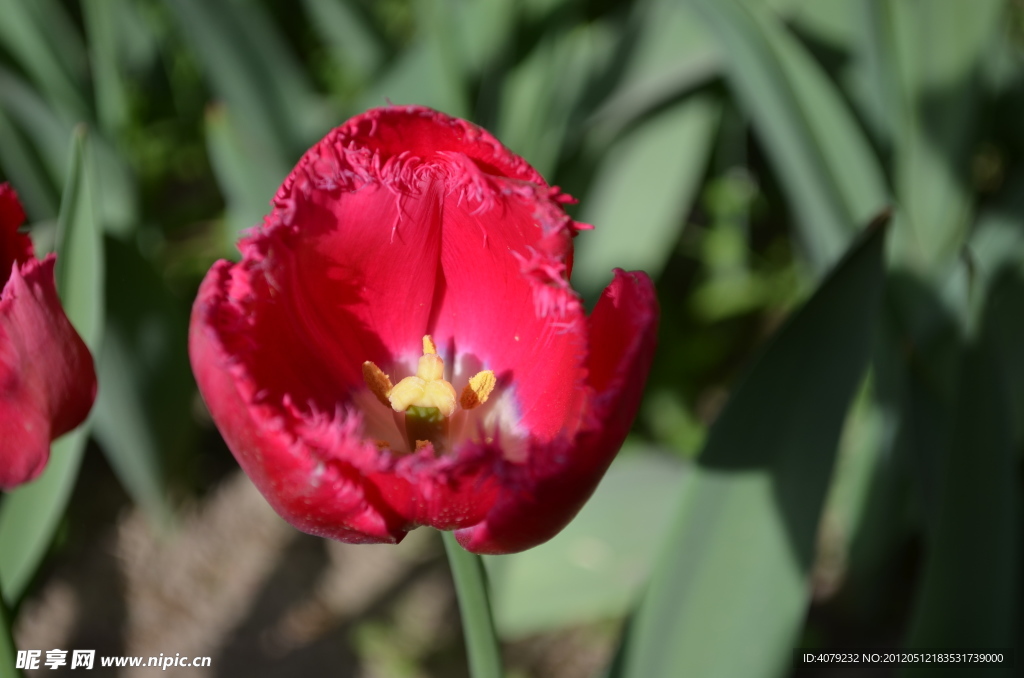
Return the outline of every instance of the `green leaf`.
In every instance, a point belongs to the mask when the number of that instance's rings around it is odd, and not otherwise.
[[[893,183],[902,212],[895,224],[893,246],[894,256],[915,270],[930,270],[945,267],[958,253],[970,229],[972,204],[970,161],[980,137],[978,103],[983,100],[982,62],[991,46],[997,44],[1005,27],[1005,4],[999,0],[984,0],[967,4],[953,0],[939,0],[918,4],[875,1],[865,3],[861,62],[866,95],[893,150]]]
[[[501,678],[503,674],[500,650],[494,627],[489,599],[486,571],[480,557],[463,549],[458,543],[453,533],[443,531],[442,535],[456,590],[472,678]]]
[[[274,159],[275,166],[290,167],[301,152],[326,131],[333,117],[314,91],[305,73],[260,4],[235,0],[204,2],[200,0],[167,0],[166,5],[177,18],[182,30],[192,42],[215,95],[228,109],[249,138],[259,140],[263,154]]]
[[[65,311],[72,324],[95,356],[100,345],[104,318],[103,290],[104,268],[102,242],[95,218],[94,191],[90,174],[88,132],[84,126],[80,126],[74,131],[71,161],[69,167],[67,183],[62,197],[57,229],[57,260],[55,268],[56,285]]]
[[[719,41],[731,86],[740,99],[770,157],[797,217],[800,239],[811,264],[820,272],[828,269],[846,248],[857,227],[888,204],[883,175],[861,130],[825,73],[801,45],[767,11],[730,0],[691,0]]]
[[[787,323],[736,390],[713,427],[697,468],[684,482],[682,505],[644,598],[626,636],[618,676],[637,678],[654,676],[755,677],[781,675],[787,668],[809,597],[807,577],[812,562],[816,533],[843,421],[869,355],[882,297],[884,228],[873,228],[828,277],[811,299]]]
[[[121,129],[127,120],[128,112],[127,95],[119,66],[117,34],[117,26],[118,16],[125,11],[125,0],[87,0],[81,4],[89,42],[90,63],[94,85],[98,121],[105,134],[111,134]]]
[[[227,203],[227,226],[223,243],[225,252],[231,254],[236,253],[236,244],[243,230],[259,225],[269,210],[270,202],[277,188],[288,172],[288,167],[277,162],[271,151],[246,134],[245,130],[234,124],[234,116],[222,106],[211,106],[206,111],[206,139],[210,160],[219,185]]]
[[[611,46],[607,36],[597,25],[583,25],[571,29],[553,32],[545,36],[529,55],[510,72],[502,92],[502,103],[497,126],[497,136],[505,145],[524,158],[544,176],[551,176],[558,162],[575,108],[584,94],[584,88],[602,54]],[[559,64],[559,68],[552,68],[550,64]]]
[[[0,595],[0,674],[14,678],[21,678],[22,672],[16,668],[16,647],[12,636],[13,619],[5,603],[2,595]]]
[[[1019,308],[1024,301],[1024,286],[1020,273],[1024,268],[1024,176],[1015,176],[1008,180],[1006,186],[1007,200],[992,210],[982,214],[971,237],[969,247],[972,261],[976,263],[974,287],[981,298],[988,298],[995,284],[999,283],[998,293],[988,302],[989,314],[989,342],[1000,357],[1001,367],[1007,376],[1006,383],[1010,392],[1015,444],[1020,445],[1024,440],[1024,353],[1018,349],[1024,345],[1024,309]],[[1018,282],[1014,293],[1014,281]]]
[[[977,336],[964,353],[950,444],[941,466],[934,528],[931,533],[926,564],[906,646],[937,648],[952,647],[1007,648],[1014,645],[1020,601],[1021,541],[1021,499],[1018,479],[1019,455],[1013,441],[1010,379],[1003,363],[1008,354],[1019,353],[1019,344],[1009,347],[1000,341],[1008,313],[1020,314],[1024,309],[1024,282],[1019,268],[1005,269],[992,286],[985,316]],[[907,667],[903,676],[932,675],[918,667]]]
[[[31,198],[39,190],[35,187],[41,180],[38,170],[41,160],[51,184],[58,187],[66,182],[66,167],[67,137],[74,132],[74,125],[61,115],[30,86],[8,70],[0,66],[0,103],[9,113],[12,121],[34,148],[19,150],[14,169],[20,173],[15,179],[29,178],[32,188]],[[137,208],[134,183],[123,162],[104,140],[93,137],[88,161],[93,165],[89,171],[97,193],[96,214],[100,224],[107,231],[122,235],[135,225]],[[48,209],[38,209],[36,203],[43,202],[33,199],[28,206],[34,219],[51,219],[54,215],[53,200],[46,200]],[[26,165],[26,154],[32,154],[31,164]],[[9,155],[6,148],[2,152],[6,164]],[[20,140],[15,142],[24,148]]]
[[[573,274],[574,285],[591,296],[609,282],[614,266],[630,270],[641,269],[657,277],[675,246],[706,166],[720,109],[716,101],[707,97],[692,97],[655,116],[620,139],[605,153],[584,202],[580,218],[596,227],[595,232],[579,239]]]
[[[460,84],[449,77],[446,67],[438,51],[427,41],[420,39],[400,54],[393,65],[384,73],[360,101],[360,110],[383,106],[389,102],[398,105],[423,105],[459,117],[468,116],[466,98]]]
[[[637,4],[634,17],[638,24],[636,28],[627,25],[622,33],[622,56],[617,55],[611,66],[616,76],[616,86],[588,121],[599,129],[599,136],[614,136],[636,120],[684,93],[691,91],[721,74],[723,63],[717,46],[695,16],[692,8],[675,0],[649,0]]]
[[[450,24],[447,34],[458,41],[461,64],[474,76],[494,67],[507,52],[518,28],[517,13],[520,8],[519,0],[490,0],[484,3],[464,0],[444,0],[449,7]]]
[[[32,220],[40,220],[57,212],[58,200],[55,190],[46,171],[26,140],[21,135],[11,120],[0,106],[0,167],[13,185],[17,186],[19,197],[27,212]]]
[[[390,102],[394,104],[427,106],[457,117],[469,117],[470,111],[465,84],[464,64],[452,34],[450,25],[451,13],[446,0],[426,0],[416,4],[417,34],[411,45],[394,58],[394,62],[360,100],[362,109],[378,107]]]
[[[51,457],[44,472],[38,479],[11,492],[0,507],[0,583],[4,599],[12,604],[20,598],[42,559],[70,498],[88,436],[89,420],[83,425],[54,442],[51,447]],[[62,197],[58,228],[56,280],[59,293],[67,316],[95,356],[100,345],[103,322],[103,265],[101,244],[92,209],[93,197],[89,173],[87,137],[86,130],[80,126],[74,135],[68,173],[69,180]]]
[[[88,111],[80,86],[83,73],[75,73],[86,61],[81,40],[60,3],[50,0],[0,0],[0,44],[13,56],[42,92],[57,105],[62,113],[73,119],[85,119]]]
[[[172,512],[165,498],[158,441],[154,437],[154,432],[148,425],[143,401],[132,377],[137,366],[133,356],[118,334],[108,329],[104,337],[103,352],[98,361],[98,378],[102,386],[94,411],[94,433],[115,473],[136,504],[144,510],[152,523],[159,528],[167,527],[172,519]]]
[[[18,488],[5,497],[0,509],[0,582],[4,599],[11,605],[16,604],[24,593],[48,549],[69,501],[77,477],[88,436],[89,421],[77,429],[61,437],[51,445],[51,457],[44,472],[33,482]]]
[[[120,480],[135,502],[144,509],[154,527],[160,528],[170,524],[172,516],[165,494],[164,466],[188,458],[194,447],[195,427],[192,409],[195,387],[187,357],[188,313],[168,289],[162,277],[132,244],[126,244],[115,238],[106,238],[108,280],[131,281],[130,285],[109,285],[107,291],[107,320],[102,351],[98,358],[100,389],[95,409],[95,436]]]
[[[645,451],[632,453],[628,442],[592,497],[573,521],[552,540],[522,553],[484,558],[491,578],[496,622],[502,638],[509,639],[600,619],[620,616],[628,611],[648,576],[661,538],[665,534],[683,473],[681,465],[668,455]]]
[[[368,81],[385,59],[385,46],[372,29],[370,23],[360,10],[358,4],[347,0],[304,0],[303,3],[313,28],[321,34],[330,47],[337,62],[353,72],[361,81]]]
[[[0,65],[0,103],[12,120],[32,143],[39,158],[45,166],[51,180],[56,186],[60,186],[65,178],[64,174],[67,168],[67,140],[72,131],[72,126],[59,116],[31,85],[9,70]],[[43,215],[35,215],[39,218],[53,218],[54,212]]]

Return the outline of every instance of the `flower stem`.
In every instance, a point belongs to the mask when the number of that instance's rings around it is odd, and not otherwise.
[[[499,678],[503,675],[501,657],[492,617],[485,571],[481,557],[464,550],[459,544],[452,532],[442,532],[443,538],[456,589],[472,678]]]
[[[16,678],[23,676],[21,671],[16,668],[16,651],[13,636],[13,618],[8,609],[2,595],[0,595],[0,675]]]

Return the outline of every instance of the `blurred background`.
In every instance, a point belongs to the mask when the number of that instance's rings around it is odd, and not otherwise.
[[[0,575],[21,649],[96,649],[99,655],[210,655],[213,668],[166,675],[415,677],[468,675],[453,588],[437,533],[420,529],[398,547],[344,546],[300,534],[279,520],[240,472],[205,411],[191,377],[186,350],[188,314],[199,280],[217,258],[235,258],[238,233],[260,223],[279,184],[304,151],[349,116],[386,103],[426,105],[479,123],[581,202],[569,211],[597,228],[578,237],[573,284],[591,304],[617,267],[646,270],[656,280],[663,310],[659,351],[634,432],[590,504],[564,534],[525,554],[488,559],[496,616],[511,678],[602,676],[641,600],[664,595],[680,635],[662,640],[724,659],[700,668],[696,651],[682,651],[671,676],[916,676],[910,671],[792,667],[792,647],[1009,647],[1020,643],[1024,375],[1024,2],[1004,0],[0,0],[0,179],[11,182],[24,202],[39,255],[55,247],[58,216],[94,239],[66,253],[83,281],[69,311],[97,356],[101,392],[88,429],[58,444],[45,479],[3,497],[0,507]],[[741,469],[709,463],[702,451],[729,397],[794,311],[815,295],[863,228],[886,207],[893,210],[878,301],[860,316],[840,301],[813,306],[817,325],[787,344],[808,367],[756,379],[761,389],[732,410],[730,444],[748,450]],[[870,346],[845,379],[810,367],[848,361],[827,333],[861,316]],[[782,507],[795,557],[767,544],[762,522]],[[756,436],[774,424],[796,434],[776,445]],[[799,433],[834,420],[830,433],[811,445]],[[748,483],[750,477],[772,482],[772,497]]]

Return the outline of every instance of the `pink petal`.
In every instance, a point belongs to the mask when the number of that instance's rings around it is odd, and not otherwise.
[[[506,489],[483,523],[457,532],[458,541],[468,550],[483,554],[501,554],[518,552],[547,541],[565,527],[592,494],[623,442],[640,403],[644,382],[653,358],[656,341],[658,306],[653,284],[645,273],[617,271],[614,280],[604,292],[589,320],[590,349],[588,383],[594,394],[586,422],[571,442],[561,442],[530,450],[529,463],[506,481]]]
[[[93,363],[88,350],[66,317],[57,296],[53,274],[55,258],[53,254],[42,261],[32,259],[26,264],[14,266],[0,298],[0,488],[7,490],[37,477],[46,465],[51,441],[75,427],[85,419],[95,398],[96,380]]]

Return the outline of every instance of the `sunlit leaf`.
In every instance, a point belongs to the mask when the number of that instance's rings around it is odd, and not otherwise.
[[[617,54],[611,67],[616,74],[616,85],[587,122],[597,126],[601,135],[616,135],[637,118],[720,75],[722,71],[722,58],[714,41],[694,15],[693,8],[675,0],[650,0],[636,5],[635,28],[627,26],[622,38],[621,55]]]
[[[924,270],[944,267],[958,253],[970,226],[973,197],[970,190],[970,160],[979,136],[978,105],[983,84],[978,75],[987,50],[999,42],[999,33],[1004,30],[1004,2],[989,0],[966,4],[955,0],[938,0],[921,4],[874,1],[865,3],[864,37],[862,41],[865,90],[893,150],[893,183],[902,211],[895,225],[893,247],[896,256],[912,268]]]
[[[733,394],[712,429],[698,466],[684,483],[682,503],[646,594],[626,637],[618,675],[631,678],[654,676],[780,676],[790,660],[809,597],[808,582],[819,518],[844,417],[868,358],[881,302],[884,228],[875,228],[847,255],[803,308],[790,319]]]
[[[18,61],[42,92],[58,104],[60,111],[73,120],[87,117],[87,109],[80,85],[83,73],[77,72],[86,62],[81,41],[61,4],[52,0],[0,0],[0,45]]]
[[[236,251],[235,245],[243,230],[259,225],[263,217],[269,210],[270,201],[289,169],[286,165],[277,163],[275,157],[242,129],[234,124],[234,116],[223,107],[216,106],[206,109],[206,138],[210,160],[220,187],[227,201],[227,226],[223,243],[225,254],[233,255]]]
[[[510,72],[502,92],[502,103],[496,134],[513,151],[522,156],[544,176],[550,176],[557,163],[574,109],[583,93],[583,89],[600,53],[609,48],[608,37],[596,26],[581,26],[568,31],[559,31],[548,34],[529,55]],[[552,63],[560,64],[558,69],[551,68]]]
[[[495,620],[503,638],[513,638],[566,626],[623,615],[633,603],[649,573],[661,539],[665,534],[683,473],[682,465],[667,455],[631,449],[629,443],[612,466],[596,492],[569,526],[549,542],[525,552],[509,556],[485,557],[491,577]]]
[[[605,154],[588,193],[582,201],[581,219],[596,226],[596,231],[579,240],[573,273],[573,282],[586,293],[592,293],[610,282],[612,268],[618,267],[628,270],[641,269],[656,277],[674,249],[707,163],[719,114],[718,102],[706,97],[694,97],[676,105],[645,122],[616,142]]]
[[[887,203],[884,179],[866,139],[825,74],[805,50],[769,13],[729,0],[691,0],[720,43],[730,83],[750,116],[760,140],[767,150],[798,219],[800,240],[809,259],[818,271],[826,270],[843,252],[858,226]]]

